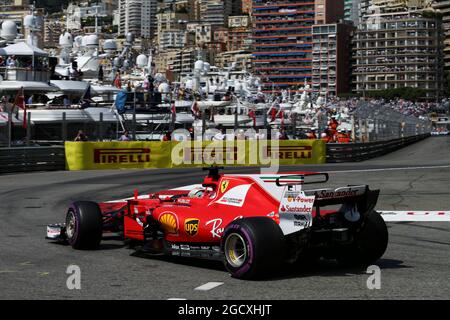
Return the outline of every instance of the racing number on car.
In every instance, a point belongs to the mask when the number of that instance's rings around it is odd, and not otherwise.
[[[222,180],[221,187],[221,193],[224,193],[227,189],[229,184],[229,180],[224,180],[223,182]]]

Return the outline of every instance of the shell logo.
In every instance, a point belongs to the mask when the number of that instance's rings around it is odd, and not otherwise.
[[[176,216],[172,213],[168,212],[162,213],[158,220],[161,223],[162,229],[168,233],[173,234],[177,234],[178,232],[178,224]]]

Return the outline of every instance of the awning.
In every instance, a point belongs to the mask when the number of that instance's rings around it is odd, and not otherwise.
[[[115,94],[122,90],[118,88],[113,86],[99,85],[91,85],[91,87],[93,95],[111,94]]]
[[[87,89],[89,85],[89,83],[83,81],[63,80],[50,80],[51,84],[57,87],[58,89],[64,93],[84,93]]]
[[[25,92],[48,91],[58,91],[58,88],[45,82],[31,81],[1,81],[0,84],[0,91],[16,91],[20,89],[22,87],[24,88]]]
[[[49,55],[48,53],[36,47],[30,45],[24,42],[20,42],[3,48],[0,48],[0,55],[7,56],[15,55],[18,56],[35,56],[48,57]]]

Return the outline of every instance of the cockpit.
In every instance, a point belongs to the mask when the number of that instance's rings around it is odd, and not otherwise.
[[[211,187],[197,187],[193,189],[188,193],[188,198],[214,198],[216,195],[215,189]]]

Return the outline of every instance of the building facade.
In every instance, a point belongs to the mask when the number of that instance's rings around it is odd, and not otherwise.
[[[171,30],[165,30],[158,34],[158,48],[161,50],[180,48],[180,49],[184,47],[186,43],[187,39],[186,37],[187,35],[186,31],[182,30],[179,30],[173,29]]]
[[[301,2],[294,0],[279,0],[268,2],[264,0],[253,0],[252,14],[253,30],[252,34],[253,60],[253,71],[262,79],[264,90],[268,91],[273,90],[278,91],[289,88],[293,90],[300,89],[306,81],[311,85],[312,41],[312,27],[315,17],[315,2]]]
[[[312,33],[313,44],[312,87],[313,91],[320,92],[322,96],[335,97],[343,93],[347,93],[351,92],[351,41],[355,28],[351,22],[347,23],[341,23],[317,25],[313,26]]]
[[[228,29],[229,27],[227,46],[227,51],[251,50],[252,41],[252,37],[251,22],[250,17],[246,15],[240,15],[238,16],[230,16],[228,20]]]
[[[243,15],[244,14],[251,15],[252,11],[253,0],[242,0],[241,10]]]
[[[140,32],[142,38],[153,39],[156,33],[157,25],[157,21],[156,17],[158,6],[157,0],[142,0],[141,15],[141,34]]]
[[[223,26],[227,24],[228,18],[233,12],[233,1],[231,0],[226,1],[220,0],[200,0],[200,18],[201,22],[215,26]]]
[[[432,100],[438,99],[442,94],[443,87],[442,30],[442,25],[439,19],[426,18],[410,14],[404,13],[400,15],[384,16],[378,20],[378,24],[374,25],[373,22],[359,24],[353,42],[354,65],[353,70],[354,91],[363,95],[370,91],[410,87],[424,89],[427,93],[425,98]]]
[[[344,18],[344,0],[315,0],[315,24],[325,24],[334,23],[339,20]]]
[[[124,36],[128,33],[133,33],[135,37],[151,38],[155,35],[157,27],[157,22],[156,18],[157,10],[157,0],[119,0],[119,18],[118,33],[120,36]]]
[[[186,13],[177,12],[172,9],[167,8],[163,10],[156,14],[157,22],[157,42],[159,49],[163,50],[169,48],[182,48],[186,45],[187,41],[186,22],[188,18],[188,14]]]
[[[64,32],[65,28],[66,27],[64,23],[58,20],[52,20],[46,19],[44,23],[44,48],[58,48],[59,46],[59,39],[60,35]]]
[[[214,58],[210,51],[206,50],[199,50],[190,46],[189,48],[178,50],[170,50],[166,52],[167,57],[166,62],[166,70],[172,74],[173,79],[178,80],[182,77],[191,73],[194,67],[195,62],[199,59],[210,63],[214,63]]]
[[[250,71],[252,67],[252,56],[250,51],[239,50],[237,51],[229,51],[218,54],[215,58],[215,66],[222,68],[228,68],[234,64],[236,68],[233,70],[240,71]]]
[[[361,2],[361,0],[344,0],[344,19],[348,21],[352,21],[355,25],[359,22],[359,6]]]
[[[437,10],[442,15],[442,19],[444,32],[444,58],[445,70],[450,73],[450,0],[436,0],[433,5],[433,8]]]

